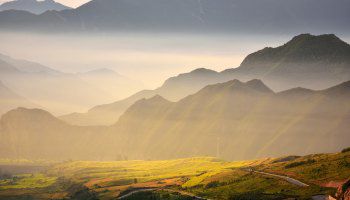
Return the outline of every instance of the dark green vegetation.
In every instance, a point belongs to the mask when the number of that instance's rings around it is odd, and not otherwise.
[[[344,149],[340,152],[345,153],[350,151],[350,147]]]
[[[178,193],[163,191],[145,191],[147,192],[142,192],[134,194],[129,197],[124,198],[122,199],[129,200],[193,200],[194,198],[188,196],[182,195]]]
[[[310,160],[295,162],[293,162],[285,166],[285,168],[291,168],[303,165],[311,164],[315,162],[315,160],[309,159]]]
[[[0,199],[102,199],[113,199],[126,195],[124,199],[132,200],[143,199],[151,199],[180,200],[195,199],[195,196],[211,199],[282,199],[290,198],[309,199],[315,195],[335,195],[337,187],[341,186],[350,175],[350,152],[331,154],[320,154],[297,157],[293,160],[282,158],[257,160],[241,162],[226,162],[211,158],[196,158],[162,161],[129,161],[107,162],[68,162],[56,164],[39,174],[27,175],[17,175],[9,179],[0,180]],[[245,169],[247,168],[291,177],[311,185],[306,187],[295,185],[277,177],[259,174]],[[299,164],[290,167],[294,162]],[[330,183],[339,183],[331,186]]]

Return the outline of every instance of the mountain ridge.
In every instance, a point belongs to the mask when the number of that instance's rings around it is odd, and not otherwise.
[[[310,4],[302,0],[298,0],[291,2],[283,2],[276,0],[221,0],[214,4],[209,0],[183,0],[179,1],[143,0],[116,1],[112,0],[93,0],[73,10],[65,10],[58,12],[49,12],[42,16],[28,15],[25,17],[19,16],[15,19],[8,16],[13,16],[11,12],[0,13],[0,24],[4,29],[28,31],[60,32],[75,31],[91,32],[127,31],[152,32],[156,31],[161,32],[227,32],[244,33],[248,31],[258,33],[283,33],[309,31],[327,32],[332,30],[336,30],[347,33],[350,31],[346,23],[350,17],[347,10],[350,6],[348,1],[312,0]],[[271,20],[276,18],[280,20]]]
[[[21,108],[10,111],[16,117],[9,117],[5,114],[0,121],[0,143],[3,149],[1,153],[15,157],[19,155],[23,157],[41,159],[47,156],[51,158],[64,159],[72,158],[76,159],[109,160],[121,155],[126,156],[130,159],[163,159],[209,155],[229,159],[252,159],[264,157],[290,155],[301,155],[320,152],[335,152],[350,145],[347,129],[350,118],[350,97],[348,93],[350,81],[322,90],[310,90],[302,88],[298,88],[276,93],[265,88],[265,84],[259,80],[243,82],[236,80],[232,80],[224,83],[213,84],[176,102],[171,102],[158,95],[139,100],[131,105],[124,113],[117,122],[110,126],[74,126],[60,120],[45,111]],[[13,146],[15,141],[9,139],[14,138],[27,138],[18,142],[18,145]],[[45,140],[45,145],[34,145]],[[337,95],[333,94],[335,90]]]
[[[119,74],[113,71],[104,70],[94,71],[87,73],[65,73],[38,63],[20,59],[16,59],[6,55],[0,54],[0,80],[6,83],[7,87],[29,100],[48,109],[52,112],[58,115],[69,113],[73,111],[83,111],[95,105],[108,101],[112,101],[131,94],[142,88],[142,84]],[[84,99],[83,103],[80,99]]]
[[[14,1],[9,1],[4,3],[0,5],[0,11],[11,10],[21,10],[29,12],[35,14],[41,14],[47,11],[54,10],[60,11],[62,10],[69,9],[73,9],[60,3],[58,3],[53,0],[46,0],[42,1],[32,0],[12,0]]]
[[[212,84],[225,82],[234,79],[238,79],[241,81],[248,81],[252,79],[260,79],[273,90],[277,92],[298,87],[302,87],[317,90],[324,89],[337,84],[350,80],[350,45],[340,39],[333,34],[318,35],[304,34],[300,34],[278,47],[274,48],[263,48],[263,49],[248,55],[238,68],[232,68],[217,72],[213,70],[203,68],[199,68],[168,79],[158,88],[154,90],[141,91],[123,100],[99,106],[95,106],[87,112],[81,114],[77,113],[70,115],[62,116],[62,119],[70,123],[77,124],[92,125],[110,125],[116,122],[121,114],[134,102],[145,97],[148,98],[158,94],[171,101],[177,101],[188,95],[193,94],[208,85]],[[306,62],[302,55],[305,54],[304,46],[308,46],[306,54],[311,60]],[[288,59],[296,62],[283,62]],[[263,62],[260,62],[261,58]]]

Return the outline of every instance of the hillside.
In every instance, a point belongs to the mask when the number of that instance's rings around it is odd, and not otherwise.
[[[294,154],[304,155],[319,152],[336,152],[349,145],[347,126],[350,119],[350,109],[349,98],[350,82],[346,82],[328,89],[317,91],[298,88],[276,93],[267,87],[262,81],[256,79],[246,82],[235,80],[207,86],[198,92],[176,102],[171,102],[158,95],[148,99],[142,99],[131,105],[113,126],[99,127],[84,126],[84,127],[70,125],[56,118],[54,126],[49,123],[42,127],[42,119],[32,120],[36,117],[27,117],[34,113],[29,110],[15,110],[8,113],[16,113],[15,117],[8,118],[9,114],[5,114],[1,121],[2,134],[5,138],[0,140],[9,147],[3,150],[4,155],[15,156],[17,151],[29,153],[24,156],[39,158],[48,156],[61,159],[74,157],[79,158],[84,157],[79,148],[73,151],[79,145],[83,151],[89,152],[88,159],[102,159],[127,157],[131,159],[165,159],[208,155],[233,160],[250,159],[273,156],[273,157]],[[19,138],[28,137],[24,144],[17,140],[10,139],[11,134]],[[63,144],[56,147],[58,137]],[[44,134],[47,138],[38,137],[37,134]],[[44,146],[34,144],[45,141]],[[14,149],[15,144],[21,144]],[[24,118],[26,121],[17,121]],[[67,136],[61,138],[62,134]]]
[[[275,91],[280,91],[297,87],[301,87],[319,90],[350,80],[350,45],[340,39],[334,35],[320,35],[316,36],[308,34],[302,34],[295,37],[284,45],[274,48],[265,48],[247,56],[239,67],[218,72],[212,70],[201,68],[167,79],[161,87],[151,91],[142,91],[125,99],[108,104],[93,107],[86,113],[76,113],[60,117],[61,119],[73,124],[82,125],[110,125],[116,122],[120,116],[127,108],[138,100],[144,98],[148,98],[158,94],[171,101],[177,101],[197,91],[210,84],[225,82],[234,79],[245,81],[253,79],[260,79]]]
[[[348,1],[316,0],[311,0],[309,3],[302,0],[286,1],[272,0],[221,0],[214,4],[209,0],[179,0],[175,1],[167,0],[145,0],[141,1],[137,0],[120,1],[110,0],[93,0],[73,10],[53,11],[48,11],[40,15],[15,11],[5,11],[0,13],[0,26],[2,30],[40,31],[49,32],[65,32],[69,31],[98,32],[118,31],[165,32],[215,32],[247,33],[246,32],[279,34],[285,33],[317,30],[319,32],[339,31],[349,33],[348,22],[350,17],[348,11],[350,5]]]
[[[228,159],[249,159],[270,156],[279,156],[287,154],[308,154],[318,152],[333,152],[349,145],[346,125],[349,121],[350,112],[349,95],[350,81],[332,88],[320,91],[310,91],[304,93],[305,89],[296,89],[275,93],[259,80],[253,80],[245,83],[235,80],[227,82],[208,86],[198,92],[175,103],[167,102],[161,98],[138,101],[123,114],[115,125],[115,132],[132,138],[124,149],[135,158],[163,159],[177,157],[185,157],[197,155],[205,155],[218,156]]]
[[[12,0],[14,1],[9,1],[4,3],[0,5],[0,11],[9,10],[20,10],[27,11],[34,14],[39,14],[43,13],[47,11],[56,10],[54,11],[59,11],[67,9],[71,9],[71,8],[64,5],[56,2],[53,0],[46,0],[42,1],[32,0]]]

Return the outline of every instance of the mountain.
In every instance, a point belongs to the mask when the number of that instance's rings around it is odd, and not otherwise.
[[[76,159],[100,159],[104,152],[100,145],[104,144],[109,145],[106,128],[102,127],[88,127],[88,128],[69,125],[58,119],[46,111],[39,109],[34,109],[18,108],[13,110],[12,110],[3,115],[0,121],[0,141],[1,147],[0,156],[3,158],[20,158],[57,160]]]
[[[186,97],[177,102],[171,102],[158,95],[145,99],[140,99],[127,109],[117,122],[111,126],[74,126],[59,120],[43,110],[19,108],[11,111],[4,115],[0,121],[0,144],[2,156],[27,158],[76,159],[113,159],[123,157],[131,159],[162,159],[199,156],[217,156],[222,158],[235,160],[260,158],[273,156],[298,155],[311,154],[321,152],[336,152],[350,145],[349,141],[348,126],[350,119],[350,81],[332,87],[324,90],[309,90],[301,88],[297,88],[276,93],[269,88],[260,80],[255,79],[245,82],[234,80],[207,86],[194,94]]]
[[[68,9],[73,9],[71,8],[56,2],[53,0],[46,0],[42,1],[32,0],[15,0],[13,1],[6,2],[0,5],[0,11],[9,10],[20,10],[27,11],[34,14],[40,14],[51,10],[60,11]]]
[[[26,99],[20,96],[8,88],[1,82],[0,83],[0,115],[10,110],[21,106],[30,107],[39,107]]]
[[[193,94],[207,85],[217,83],[223,82],[234,79],[245,81],[252,79],[260,79],[275,91],[279,91],[289,89],[296,87],[303,87],[313,89],[323,89],[350,80],[350,45],[340,39],[334,35],[330,34],[317,36],[308,34],[302,34],[295,37],[284,45],[274,48],[269,47],[253,53],[247,56],[239,67],[225,70],[221,72],[217,72],[212,70],[201,68],[170,78],[164,82],[162,86],[154,90],[142,91],[123,100],[108,104],[97,106],[91,109],[86,113],[74,113],[60,118],[72,124],[85,125],[110,125],[117,121],[121,114],[131,105],[138,100],[144,98],[148,98],[157,94],[172,101],[176,101],[188,95]]]
[[[51,68],[45,66],[39,63],[27,61],[25,60],[11,58],[11,57],[6,55],[0,54],[0,59],[3,63],[4,61],[3,66],[5,62],[6,63],[17,70],[22,72],[29,73],[46,73],[54,75],[58,75],[62,74],[62,73],[58,71]]]
[[[143,86],[136,81],[131,80],[110,70],[100,70],[77,74],[60,72],[51,68],[38,63],[12,58],[8,56],[0,54],[0,80],[6,83],[6,86],[27,99],[46,108],[51,112],[58,115],[69,113],[73,111],[83,111],[90,107],[101,103],[115,100],[129,95],[139,90]]]
[[[207,86],[198,92],[174,103],[165,100],[159,97],[138,101],[125,112],[114,126],[116,133],[130,136],[123,149],[128,152],[129,157],[157,159],[206,155],[222,157],[228,159],[251,159],[261,157],[315,153],[320,152],[334,152],[350,145],[349,135],[347,131],[347,125],[350,120],[350,104],[349,97],[350,81],[331,88],[319,91],[309,90],[299,88],[276,93],[271,90],[259,80],[252,80],[244,83],[237,80]]]
[[[40,31],[57,32],[75,31],[98,32],[114,31],[179,32],[227,32],[244,33],[248,32],[261,33],[271,33],[278,34],[283,33],[312,31],[323,32],[336,31],[349,33],[350,30],[348,24],[350,17],[348,10],[350,7],[350,2],[346,0],[340,0],[336,1],[328,0],[311,0],[307,1],[301,0],[288,1],[272,0],[219,0],[214,3],[210,0],[178,0],[176,1],[168,0],[93,0],[75,9],[59,11],[48,11],[39,15],[24,12],[12,11],[5,11],[0,13],[0,29],[13,30]]]
[[[293,38],[292,40],[281,46],[276,48],[265,48],[257,52],[251,54],[246,57],[239,68],[226,70],[222,73],[232,78],[232,76],[245,80],[253,78],[258,78],[263,80],[270,86],[276,90],[283,90],[287,88],[302,86],[307,88],[320,89],[328,87],[345,81],[350,80],[350,45],[343,41],[333,34],[315,36],[310,34],[302,34]]]
[[[114,103],[96,106],[91,109],[86,113],[74,113],[66,115],[60,116],[60,119],[72,124],[79,125],[110,125],[114,124],[127,108],[137,101],[143,98],[149,98],[158,94],[164,97],[173,101],[177,101],[185,96],[197,91],[206,85],[211,83],[215,83],[220,82],[220,78],[219,73],[207,69],[201,68],[193,71],[189,73],[181,74],[175,77],[170,78],[160,87],[154,90],[145,90],[138,92],[131,96],[122,100],[114,102]]]

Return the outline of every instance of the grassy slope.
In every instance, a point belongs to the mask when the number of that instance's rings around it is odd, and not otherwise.
[[[111,199],[136,188],[163,188],[190,194],[194,194],[213,199],[271,199],[293,197],[298,197],[306,199],[315,194],[332,194],[336,190],[324,187],[332,181],[337,182],[342,181],[350,176],[350,152],[344,153],[312,155],[283,162],[277,159],[262,159],[257,161],[235,162],[226,162],[211,158],[195,158],[161,161],[127,161],[105,162],[69,162],[58,164],[52,167],[43,174],[22,176],[14,185],[7,180],[1,180],[0,185],[0,198],[12,196],[31,196],[37,199],[44,198],[61,199],[66,196],[75,199]],[[311,187],[298,187],[277,178],[251,173],[241,169],[246,167],[252,167],[256,169],[290,176],[308,183]],[[181,199],[180,196],[168,191],[145,192],[148,197],[155,199]],[[128,199],[139,199],[141,195],[137,194]]]
[[[350,152],[344,152],[346,153],[326,154],[320,154],[312,155],[301,157],[291,161],[285,162],[281,162],[271,163],[257,167],[259,169],[265,171],[277,173],[286,174],[306,182],[318,185],[328,185],[331,181],[336,182],[342,182],[350,177]]]

